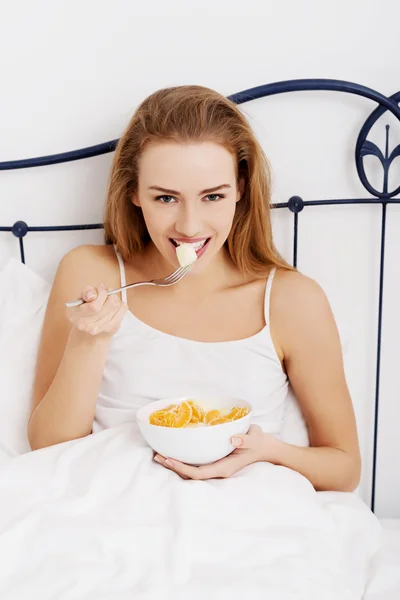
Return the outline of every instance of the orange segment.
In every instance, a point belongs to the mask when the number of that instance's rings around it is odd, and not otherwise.
[[[156,417],[153,413],[151,416],[150,414],[149,420],[150,424],[158,426],[162,425],[163,419],[163,417]]]
[[[207,425],[213,419],[221,417],[220,411],[216,409],[208,411],[205,415],[204,420],[204,421]]]
[[[208,420],[208,426],[212,426],[234,421],[241,418],[248,414],[248,409],[244,407],[233,407],[229,413],[223,416],[215,417]],[[209,412],[214,412],[213,410]]]
[[[166,409],[160,409],[162,410],[155,411],[151,416],[155,418],[161,418],[165,415]]]
[[[227,417],[233,420],[235,420],[239,419],[248,414],[248,409],[244,407],[233,407]]]
[[[192,407],[192,420],[195,420],[195,422],[203,422],[204,420],[205,413],[203,409],[198,405],[194,404]]]
[[[162,425],[165,417],[165,412],[166,414],[165,408],[161,410],[156,411],[150,415],[149,420],[150,424],[157,425],[159,426]]]
[[[227,423],[228,422],[230,422],[234,419],[230,419],[226,417],[228,416],[221,416],[223,417],[219,417],[215,418],[208,422],[208,425],[211,426]]]
[[[163,409],[156,411],[150,415],[149,420],[150,424],[161,426],[165,426],[166,421],[172,421],[171,415],[177,414],[178,410],[178,405],[172,404]]]
[[[233,407],[231,410],[225,417],[228,420],[234,420],[239,417],[237,417],[237,416],[240,410],[240,408],[238,407]]]
[[[197,404],[192,400],[188,400],[188,404],[192,407],[192,417],[191,422],[194,423],[203,422],[205,413],[202,407]]]
[[[192,406],[186,402],[182,402],[180,406],[179,405],[179,410],[175,417],[172,427],[181,428],[186,426],[190,423],[192,416]]]
[[[245,407],[241,407],[239,410],[239,413],[237,417],[236,417],[237,419],[242,418],[248,414],[249,410]]]
[[[170,411],[165,414],[163,425],[165,427],[174,427],[175,425],[176,418],[176,414],[172,411]]]

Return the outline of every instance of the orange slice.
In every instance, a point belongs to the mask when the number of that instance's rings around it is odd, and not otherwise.
[[[204,417],[204,422],[207,424],[214,419],[222,417],[221,416],[220,411],[216,409],[215,409],[207,412]]]
[[[186,402],[182,402],[179,407],[179,412],[173,417],[175,417],[172,425],[170,426],[177,428],[181,428],[187,426],[191,422],[192,414],[192,406]]]
[[[208,422],[208,425],[211,426],[222,424],[229,422],[230,422],[234,419],[231,419],[226,416],[221,416],[223,417],[219,417],[215,418]]]
[[[149,419],[149,423],[153,425],[160,426],[163,424],[163,417],[159,418],[155,417],[154,415],[150,415]]]
[[[192,407],[192,421],[197,422],[202,422],[204,421],[205,413],[203,409],[198,405],[194,404]]]
[[[233,407],[230,412],[226,415],[225,416],[227,420],[234,420],[238,418],[238,414],[240,413],[240,408],[238,407]]]
[[[159,426],[162,425],[165,417],[165,408],[161,410],[156,411],[150,415],[149,420],[150,424],[157,425]]]
[[[242,418],[248,414],[249,412],[249,410],[245,407],[241,407],[237,416],[236,415],[236,419]]]
[[[229,422],[242,418],[248,414],[248,409],[244,407],[233,407],[228,414],[221,416],[213,418],[208,421],[208,426],[212,426]]]

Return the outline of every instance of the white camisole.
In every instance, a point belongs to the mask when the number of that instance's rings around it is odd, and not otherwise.
[[[113,337],[106,362],[96,407],[93,432],[98,431],[135,420],[137,409],[154,400],[185,397],[198,398],[229,397],[248,400],[253,407],[254,422],[262,426],[264,431],[279,435],[286,406],[288,382],[272,342],[269,325],[269,310],[271,290],[275,269],[268,276],[265,293],[265,316],[266,326],[258,333],[250,337],[234,341],[212,342],[193,341],[162,332],[146,324],[129,311],[125,315],[120,328]],[[121,286],[126,285],[125,269],[121,256],[116,252],[120,268]],[[122,301],[127,302],[126,289],[122,293]]]

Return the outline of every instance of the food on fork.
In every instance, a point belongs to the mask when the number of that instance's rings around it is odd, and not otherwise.
[[[173,404],[152,413],[149,418],[149,423],[156,426],[177,428],[190,427],[197,427],[212,426],[230,422],[241,418],[247,415],[249,411],[247,407],[240,407],[236,406],[218,410],[214,409],[207,411],[197,404],[192,400],[184,401],[179,404]]]
[[[181,267],[186,267],[192,265],[197,259],[197,255],[195,250],[192,244],[188,243],[184,243],[176,246],[176,254]]]

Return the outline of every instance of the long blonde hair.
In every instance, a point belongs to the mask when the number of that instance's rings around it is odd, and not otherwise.
[[[213,141],[225,147],[233,155],[238,180],[244,180],[244,193],[237,204],[232,227],[227,240],[227,248],[233,262],[243,274],[255,277],[264,277],[273,266],[292,269],[279,254],[273,243],[270,215],[270,169],[263,151],[244,115],[234,103],[215,91],[204,87],[191,85],[162,89],[152,94],[140,104],[117,145],[113,161],[105,210],[105,234],[107,243],[115,243],[125,262],[142,251],[150,238],[140,209],[131,202],[138,186],[138,166],[141,153],[148,144],[166,141],[182,142],[203,141]]]

